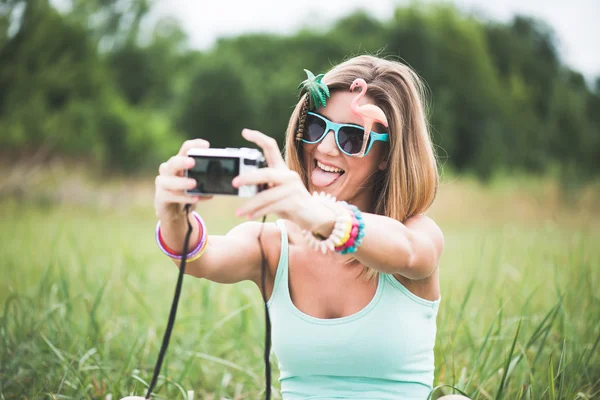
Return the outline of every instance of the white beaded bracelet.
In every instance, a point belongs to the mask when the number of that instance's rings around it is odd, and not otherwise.
[[[338,204],[337,205],[336,198],[328,194],[314,192],[313,197],[318,199],[331,208],[336,214],[335,224],[330,236],[322,240],[318,239],[313,233],[307,230],[303,230],[303,233],[311,248],[315,250],[319,250],[324,254],[326,254],[328,250],[334,252],[336,246],[339,246],[347,230],[348,226],[352,224],[352,219],[351,215],[345,207]]]

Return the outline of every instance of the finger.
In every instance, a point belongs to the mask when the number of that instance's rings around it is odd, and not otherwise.
[[[155,178],[155,186],[159,189],[178,191],[189,190],[193,189],[198,185],[195,179],[188,178],[176,176],[160,175]]]
[[[238,187],[246,185],[254,185],[266,183],[273,185],[281,185],[288,182],[292,182],[297,177],[297,173],[288,169],[262,168],[240,175],[233,179],[232,184],[234,187]]]
[[[164,190],[157,196],[157,203],[170,204],[176,203],[179,204],[195,204],[204,199],[200,196],[192,196],[186,195],[180,192],[176,192]]]
[[[215,196],[211,195],[187,194],[180,191],[172,190],[162,190],[161,193],[167,200],[171,199],[180,198],[181,202],[185,202],[186,197],[188,199],[187,204],[191,198],[195,202],[199,202],[211,199]]]
[[[248,129],[244,129],[242,132],[243,137],[247,140],[256,144],[262,149],[269,166],[273,168],[287,168],[287,165],[283,159],[276,140],[258,131]]]
[[[176,175],[181,176],[184,170],[191,168],[195,165],[195,160],[191,157],[177,155],[170,158],[167,162],[163,163],[159,166],[159,175],[168,175],[172,176]]]
[[[192,139],[190,140],[186,140],[182,145],[178,153],[178,155],[183,156],[187,155],[187,153],[190,149],[195,148],[209,148],[211,144],[207,141],[203,139]]]
[[[278,186],[264,191],[252,197],[242,206],[236,210],[236,215],[240,217],[246,215],[251,216],[256,215],[256,211],[270,205],[274,202],[278,202],[285,199],[290,193],[290,187],[286,185]]]
[[[282,215],[283,206],[280,201],[275,201],[268,204],[263,205],[262,207],[258,208],[248,215],[248,218],[251,219],[259,218],[270,214],[273,215],[277,215],[284,218],[286,217]]]

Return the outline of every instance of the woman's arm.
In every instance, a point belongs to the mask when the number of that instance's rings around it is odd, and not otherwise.
[[[186,264],[186,274],[220,283],[235,283],[245,280],[251,280],[258,284],[260,279],[260,271],[262,260],[260,245],[258,239],[262,223],[250,221],[240,224],[225,235],[209,235],[206,249],[200,258]],[[170,248],[181,249],[187,226],[184,219],[183,223],[161,223],[161,231],[163,239]],[[276,228],[270,224],[265,224],[262,241],[263,245],[273,241],[268,240]],[[199,238],[199,225],[196,219],[190,215],[190,221],[193,227],[192,238]],[[178,268],[181,260],[172,259]],[[265,253],[272,253],[265,248]]]
[[[440,229],[434,221],[427,216],[419,215],[411,218],[404,224],[391,218],[374,214],[362,213],[365,225],[365,235],[361,245],[353,255],[361,263],[384,273],[399,274],[411,280],[420,280],[429,277],[436,270],[444,245],[444,238]]]
[[[239,225],[224,236],[209,236],[207,247],[199,259],[188,263],[186,273],[222,283],[232,283],[244,280],[252,280],[258,283],[260,279],[261,253],[258,239],[261,223],[249,222]],[[160,165],[159,174],[156,178],[155,207],[157,216],[161,223],[161,236],[166,246],[179,254],[183,251],[183,243],[188,227],[183,207],[187,204],[195,206],[211,198],[185,195],[185,190],[194,188],[196,184],[195,180],[184,177],[185,169],[194,167],[194,160],[186,155],[190,148],[209,148],[209,143],[201,139],[195,139],[184,142],[179,153]],[[199,223],[191,213],[188,217],[193,229],[190,241],[190,248],[194,248],[199,240]],[[279,232],[275,224],[265,224],[263,243],[279,243],[279,240],[269,240],[269,234],[278,236]],[[179,266],[180,261],[174,259],[175,264]],[[264,253],[271,254],[268,248]]]
[[[437,267],[444,245],[444,238],[440,229],[434,221],[425,215],[418,215],[411,218],[404,224],[394,219],[384,216],[363,212],[365,235],[361,244],[352,256],[364,265],[384,273],[401,275],[411,280],[420,280],[430,277]],[[335,224],[335,214],[320,213],[321,221],[315,224],[320,228],[312,232],[317,232],[324,237],[329,236]]]
[[[412,280],[420,280],[429,277],[437,267],[444,243],[442,232],[432,219],[422,215],[411,218],[404,224],[391,218],[374,214],[363,213],[366,233],[361,245],[352,256],[365,265],[385,273],[398,274]],[[313,198],[308,192],[297,173],[289,170],[282,158],[276,143],[273,139],[257,131],[244,130],[243,134],[246,139],[259,145],[263,150],[270,167],[236,177],[233,181],[234,186],[249,184],[269,183],[272,188],[251,198],[238,211],[238,216],[248,216],[253,217],[269,214],[275,214],[282,218],[289,219],[303,229],[318,233],[324,237],[328,237],[332,231],[335,223],[335,213],[330,207]]]

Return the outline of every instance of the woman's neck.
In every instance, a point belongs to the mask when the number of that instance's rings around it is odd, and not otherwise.
[[[354,197],[348,200],[348,204],[349,203],[355,206],[360,210],[364,212],[370,213],[374,213],[375,209],[376,200],[372,194],[372,187],[370,189],[357,193]]]

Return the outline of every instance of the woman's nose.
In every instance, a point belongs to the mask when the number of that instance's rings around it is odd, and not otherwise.
[[[318,151],[324,154],[328,154],[333,156],[338,155],[339,150],[335,141],[335,135],[333,131],[334,130],[330,130],[319,144],[318,147]]]

